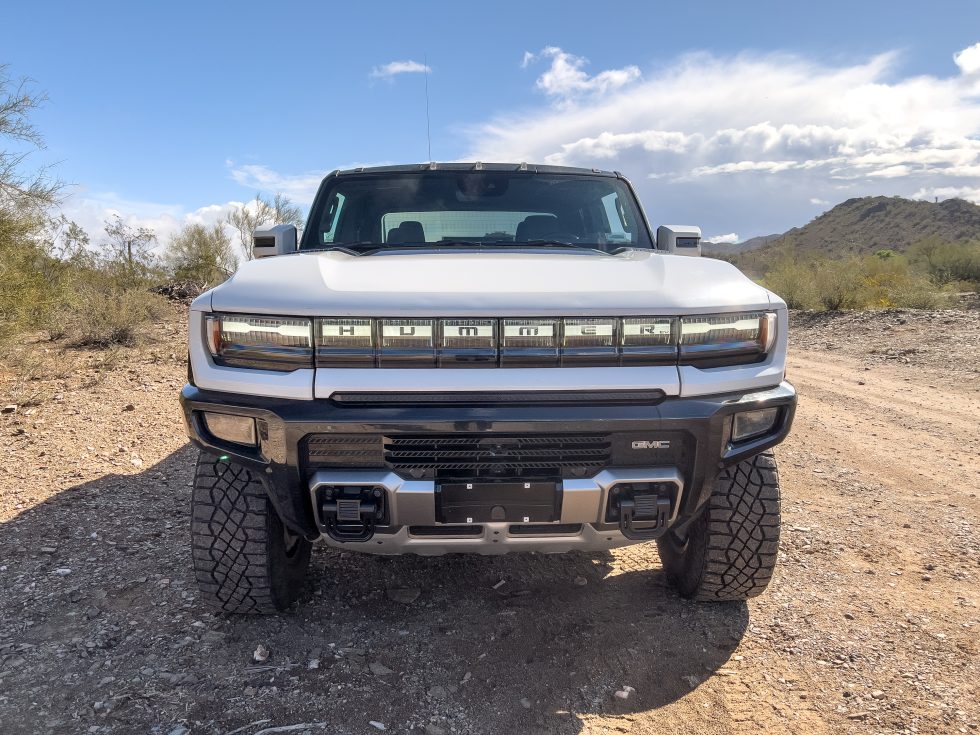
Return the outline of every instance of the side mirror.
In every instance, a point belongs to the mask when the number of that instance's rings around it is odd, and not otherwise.
[[[297,251],[297,241],[298,243],[297,228],[293,225],[282,224],[263,226],[255,229],[253,233],[253,257],[258,258],[280,255]]]
[[[657,228],[657,249],[676,255],[701,256],[701,228],[694,226],[664,225]]]

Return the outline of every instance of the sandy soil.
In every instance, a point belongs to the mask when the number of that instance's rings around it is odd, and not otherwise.
[[[175,397],[185,377],[180,322],[161,325],[151,345],[111,356],[53,348],[38,358],[19,358],[39,379],[25,381],[0,373],[0,406],[18,406],[0,417],[5,449],[0,476],[0,733],[370,733],[382,730],[403,733],[949,733],[978,731],[980,662],[980,553],[977,488],[980,483],[980,314],[892,312],[868,315],[795,315],[789,375],[802,395],[794,433],[777,451],[784,493],[781,561],[769,592],[747,604],[702,606],[679,599],[667,586],[653,545],[600,555],[414,558],[377,558],[317,549],[305,599],[288,615],[262,619],[213,616],[200,605],[189,569],[188,504],[193,453],[184,440]],[[263,664],[252,659],[259,644],[271,653]],[[636,689],[626,701],[613,697],[624,685]]]

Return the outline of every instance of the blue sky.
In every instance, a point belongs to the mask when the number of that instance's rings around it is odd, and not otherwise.
[[[845,197],[870,194],[980,197],[980,2],[669,2],[420,2],[416,3],[99,3],[18,4],[4,9],[5,37],[0,59],[14,76],[30,76],[50,99],[34,120],[49,145],[33,162],[58,162],[59,177],[76,185],[64,211],[95,233],[111,211],[156,228],[163,237],[185,221],[211,221],[257,193],[281,190],[306,205],[320,176],[337,166],[426,160],[423,73],[382,74],[391,62],[428,62],[433,158],[544,161],[620,169],[635,182],[652,221],[700,223],[707,234],[743,238],[798,226]]]

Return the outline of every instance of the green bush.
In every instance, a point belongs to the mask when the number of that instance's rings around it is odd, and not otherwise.
[[[767,274],[763,280],[764,285],[785,300],[790,309],[810,309],[817,308],[818,300],[812,269],[809,265],[786,258],[779,261]]]
[[[167,316],[169,308],[167,302],[157,295],[140,290],[115,289],[105,290],[104,279],[94,278],[79,285],[69,308],[62,312],[61,316],[64,333],[74,345],[102,348],[114,346],[135,346],[144,337],[147,325],[160,321]]]

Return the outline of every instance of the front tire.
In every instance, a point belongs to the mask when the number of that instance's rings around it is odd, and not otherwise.
[[[659,552],[667,574],[682,596],[700,601],[741,601],[760,595],[770,582],[777,558],[780,522],[780,489],[775,459],[771,451],[766,451],[723,470],[704,510],[688,527],[684,538],[670,531],[658,541]]]
[[[287,530],[273,507],[261,482],[247,469],[202,452],[196,464],[192,502],[191,532],[194,570],[204,602],[217,609],[229,613],[272,614],[286,609],[300,594],[310,558],[311,545],[308,540]]]

